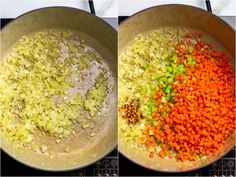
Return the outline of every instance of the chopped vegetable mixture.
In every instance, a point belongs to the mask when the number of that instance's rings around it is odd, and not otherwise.
[[[97,112],[101,109],[102,105],[102,103],[106,97],[107,96],[108,88],[108,84],[106,80],[106,79],[103,74],[100,74],[96,79],[94,86],[88,91],[86,95],[85,108],[86,109],[91,113],[89,114],[93,117],[96,116]]]
[[[162,28],[158,30],[153,31],[147,35],[139,34],[131,43],[125,52],[121,56],[119,64],[119,105],[120,109],[119,118],[119,136],[129,147],[144,150],[148,150],[151,158],[155,158],[155,154],[162,157],[176,158],[177,161],[196,160],[201,157],[214,152],[221,148],[228,136],[232,134],[235,130],[235,94],[234,96],[235,76],[234,71],[232,66],[229,62],[229,58],[223,53],[215,50],[213,46],[205,41],[202,34],[198,33],[190,33],[183,29]],[[141,122],[131,122],[124,117],[122,113],[122,108],[126,106],[133,99],[137,100],[140,106],[141,113],[143,117]]]
[[[81,127],[83,128],[88,125],[91,127],[92,122],[84,121],[87,118],[81,112],[87,110],[92,117],[96,116],[98,111],[101,111],[105,99],[109,91],[106,89],[108,84],[106,73],[107,68],[103,67],[100,55],[94,50],[85,45],[83,41],[74,39],[71,32],[55,30],[48,30],[50,31],[39,32],[27,37],[22,37],[11,51],[1,63],[0,68],[0,116],[1,120],[0,129],[4,137],[16,147],[30,146],[34,146],[34,135],[37,129],[47,133],[51,136],[58,138],[62,138],[67,136],[74,132],[71,127],[75,121],[82,123]],[[99,72],[95,79],[94,83],[88,91],[86,96],[81,94],[79,88],[80,84],[84,81],[86,76],[92,75],[95,72],[89,70],[94,66],[94,62],[97,67]],[[48,151],[47,145],[39,145],[42,152]],[[61,141],[58,139],[57,144]]]

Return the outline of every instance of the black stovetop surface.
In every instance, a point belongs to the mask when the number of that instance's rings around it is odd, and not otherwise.
[[[29,167],[15,160],[3,151],[1,149],[1,175],[4,176],[97,176],[101,175],[112,176],[117,176],[118,170],[118,166],[117,149],[113,151],[108,155],[102,159],[93,164],[81,169],[74,170],[63,172],[51,172],[39,170]]]
[[[119,154],[119,175],[122,176],[187,176],[193,176],[198,177],[202,176],[223,177],[235,177],[236,174],[235,169],[236,165],[235,164],[235,148],[230,151],[230,152],[220,159],[212,164],[206,167],[196,170],[190,172],[178,173],[166,173],[158,172],[144,168],[132,162],[125,157],[123,155]]]

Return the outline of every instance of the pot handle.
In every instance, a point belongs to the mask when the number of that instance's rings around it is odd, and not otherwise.
[[[205,0],[206,4],[207,10],[212,13],[211,3],[210,0]]]
[[[94,5],[93,0],[88,0],[89,5],[90,9],[90,12],[94,15],[96,15]]]

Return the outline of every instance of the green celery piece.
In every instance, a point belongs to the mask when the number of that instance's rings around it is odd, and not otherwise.
[[[108,86],[107,80],[108,79],[104,77],[103,73],[102,73],[96,78],[95,83],[89,90],[86,95],[85,105],[85,109],[89,112],[92,117],[95,117],[97,113],[101,108],[104,101],[108,93],[108,89],[107,84]]]
[[[172,96],[170,92],[169,92],[166,97],[166,101],[169,102],[172,98]]]

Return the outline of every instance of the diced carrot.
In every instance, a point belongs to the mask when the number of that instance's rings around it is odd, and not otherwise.
[[[176,60],[177,64],[183,62],[186,70],[183,74],[176,75],[176,80],[179,82],[170,83],[174,89],[170,90],[175,93],[173,97],[174,102],[162,103],[160,98],[164,92],[157,91],[154,96],[155,102],[163,106],[157,108],[155,114],[153,113],[154,120],[159,120],[161,124],[155,125],[148,124],[143,132],[147,139],[146,144],[147,147],[153,147],[157,145],[156,140],[162,144],[162,150],[157,154],[161,157],[168,156],[173,157],[170,151],[171,149],[177,152],[177,161],[196,160],[195,154],[207,155],[218,150],[229,136],[234,132],[236,127],[235,122],[235,87],[235,76],[233,68],[229,63],[229,58],[224,54],[213,49],[213,46],[202,40],[202,33],[188,33],[184,36],[198,42],[195,44],[188,39],[184,39],[180,40],[180,44],[185,45],[182,49],[179,44],[175,46],[176,52],[179,53],[179,58]],[[194,66],[190,66],[186,61],[188,54],[196,57],[196,63]],[[194,48],[191,53],[184,50],[190,46]],[[149,135],[149,130],[153,131],[155,135]],[[158,88],[164,88],[161,83]],[[154,156],[151,152],[150,157]]]

